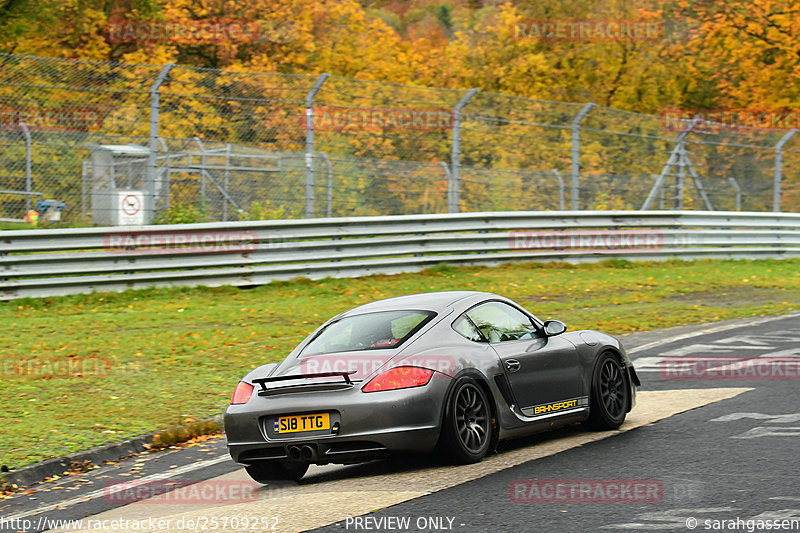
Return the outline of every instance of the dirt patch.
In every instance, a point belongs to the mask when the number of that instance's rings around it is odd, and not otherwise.
[[[678,300],[694,304],[700,304],[711,307],[730,307],[746,305],[754,305],[754,306],[787,302],[800,304],[800,293],[784,289],[769,287],[756,287],[739,286],[735,287],[696,292],[669,295],[665,300]]]

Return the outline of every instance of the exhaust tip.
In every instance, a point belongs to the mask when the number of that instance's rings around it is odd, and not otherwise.
[[[288,447],[288,457],[291,459],[295,460],[299,460],[301,457],[301,451],[299,447],[295,446],[292,446]]]
[[[311,460],[314,459],[315,453],[315,451],[311,446],[307,445],[302,446],[302,447],[300,451],[303,459],[307,460]]]

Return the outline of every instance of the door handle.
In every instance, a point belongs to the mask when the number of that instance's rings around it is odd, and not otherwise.
[[[505,362],[507,370],[512,373],[516,372],[520,369],[521,363],[517,360],[513,359],[509,359],[505,361]]]

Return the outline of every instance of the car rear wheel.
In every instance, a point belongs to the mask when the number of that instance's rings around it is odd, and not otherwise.
[[[286,462],[264,461],[254,463],[245,467],[245,469],[249,476],[258,483],[266,484],[270,481],[285,480],[299,481],[307,471],[309,464],[304,462]]]
[[[590,427],[603,430],[616,429],[624,422],[630,403],[630,389],[622,366],[617,357],[607,351],[600,356],[594,370],[590,403],[590,416],[588,422]]]
[[[476,381],[467,377],[463,377],[455,385],[446,407],[444,421],[442,430],[441,451],[450,458],[460,463],[472,463],[480,461],[487,453],[490,447],[492,432],[491,410],[488,398],[483,390]]]

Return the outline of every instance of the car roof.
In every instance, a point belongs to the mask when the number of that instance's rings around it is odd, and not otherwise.
[[[443,312],[452,307],[458,302],[466,300],[470,302],[500,297],[491,293],[475,291],[441,291],[400,296],[371,302],[357,307],[345,312],[341,316],[346,316],[376,311],[408,309],[429,310],[439,313]]]

